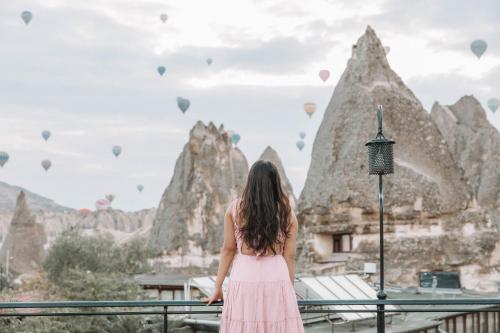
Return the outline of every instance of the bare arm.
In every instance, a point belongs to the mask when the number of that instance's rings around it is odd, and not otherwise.
[[[237,248],[236,241],[234,233],[234,228],[231,211],[231,205],[226,212],[224,218],[224,238],[223,245],[221,249],[220,259],[219,264],[217,276],[215,283],[215,288],[222,288],[223,281],[227,275],[230,266],[236,253]]]
[[[298,231],[298,222],[295,214],[292,209],[290,219],[289,237],[285,240],[284,257],[288,267],[290,278],[292,285],[294,285],[295,275],[295,266],[296,246],[296,242]]]

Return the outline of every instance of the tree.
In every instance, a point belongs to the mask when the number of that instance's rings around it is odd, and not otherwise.
[[[89,271],[94,273],[127,274],[135,274],[149,271],[151,268],[148,261],[154,254],[146,241],[140,238],[137,238],[120,246],[115,244],[112,240],[112,238],[101,235],[97,236],[88,236],[82,235],[81,231],[77,229],[68,229],[59,236],[49,250],[43,266],[51,282],[56,283],[60,283],[65,273],[71,270]]]

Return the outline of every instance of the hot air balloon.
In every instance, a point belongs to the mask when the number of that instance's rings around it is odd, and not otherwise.
[[[206,62],[209,66],[213,63],[213,59],[212,58],[208,58],[207,57]]]
[[[391,48],[389,47],[391,46],[384,46],[385,55],[386,54],[388,54],[389,53]]]
[[[142,192],[144,188],[145,187],[141,184],[137,185],[137,190],[140,192]]]
[[[33,16],[31,12],[29,11],[24,11],[21,13],[21,17],[25,24],[28,25],[32,19]]]
[[[44,140],[46,141],[50,138],[51,134],[51,132],[47,130],[43,130],[41,134]]]
[[[166,68],[163,66],[158,66],[157,69],[157,71],[162,77],[166,71]]]
[[[500,105],[500,100],[496,98],[492,98],[487,101],[487,104],[490,110],[491,110],[494,114]]]
[[[105,197],[110,203],[115,199],[115,195],[113,194],[106,194]]]
[[[237,145],[241,138],[241,136],[237,133],[233,133],[231,137],[231,140],[234,145]]]
[[[85,216],[91,213],[92,211],[90,209],[86,208],[80,208],[82,209],[78,209],[78,213]]]
[[[2,152],[4,151],[0,152],[0,167],[2,167],[2,169],[5,164],[6,164],[9,159],[9,154],[6,152]]]
[[[121,146],[116,145],[112,147],[112,153],[116,156],[114,157],[118,157],[121,154],[122,150]]]
[[[297,141],[296,145],[300,152],[304,147],[305,145],[305,142],[301,140],[300,140],[298,141]]]
[[[51,166],[52,164],[50,160],[43,160],[41,163],[41,165],[44,169],[45,171],[49,171],[48,170]]]
[[[299,133],[299,137],[302,139],[304,139],[306,135],[306,133],[302,131],[300,132]]]
[[[478,57],[478,60],[486,50],[487,48],[487,43],[483,40],[475,40],[471,43],[470,47],[471,51]]]
[[[168,15],[164,13],[163,12],[160,16],[160,20],[164,23],[167,21],[168,17]]]
[[[319,71],[319,77],[323,80],[321,81],[326,82],[328,79],[330,75],[330,72],[328,71],[329,70],[323,69]]]
[[[190,106],[190,100],[182,97],[177,97],[177,104],[180,109],[184,114]]]
[[[315,113],[316,109],[316,103],[309,102],[304,104],[304,110],[311,118],[314,113]]]
[[[105,210],[109,208],[110,207],[110,203],[109,200],[105,199],[98,199],[95,204],[96,210]]]

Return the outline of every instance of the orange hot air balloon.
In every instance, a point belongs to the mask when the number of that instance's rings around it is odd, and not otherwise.
[[[90,209],[86,208],[82,208],[78,210],[78,213],[85,216],[86,215],[90,214],[92,211]]]
[[[310,118],[315,113],[316,109],[316,103],[310,102],[306,102],[308,103],[304,103],[304,110]]]

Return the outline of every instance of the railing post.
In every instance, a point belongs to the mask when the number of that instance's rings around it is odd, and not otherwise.
[[[378,304],[377,307],[377,333],[385,333],[385,306],[382,304]],[[386,295],[382,293],[381,295],[380,291],[377,295],[378,299],[382,300],[386,299]]]
[[[164,306],[164,319],[163,332],[166,333],[168,332],[168,306]]]
[[[384,234],[383,225],[384,203],[383,188],[382,179],[382,175],[379,175],[379,226],[380,231],[379,234],[379,238],[380,274],[380,287],[376,297],[380,300],[385,300],[387,296],[384,291]],[[385,333],[385,306],[382,304],[377,304],[377,333]]]

